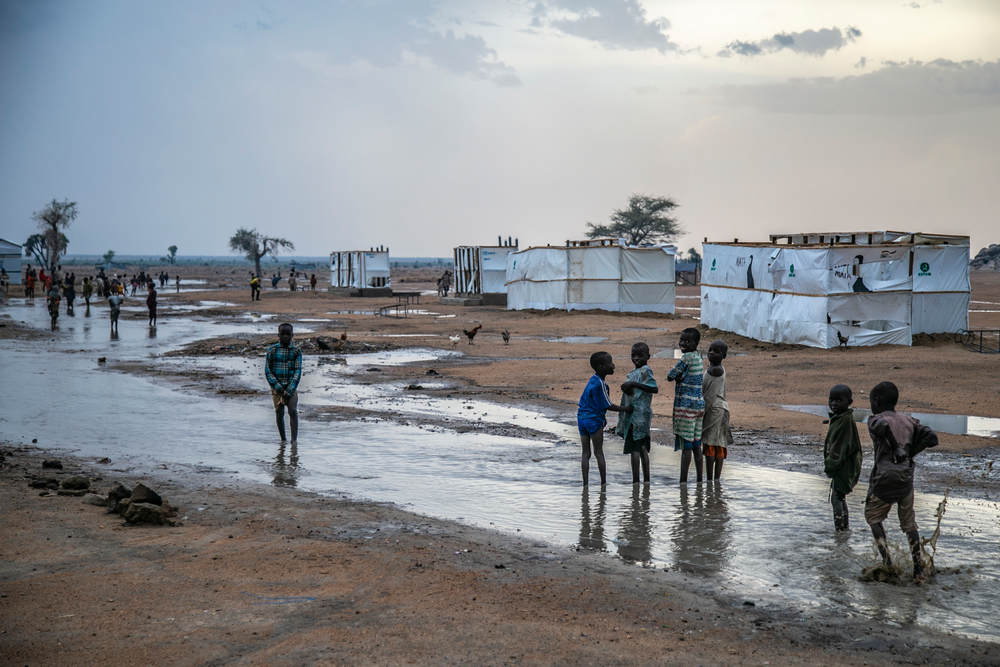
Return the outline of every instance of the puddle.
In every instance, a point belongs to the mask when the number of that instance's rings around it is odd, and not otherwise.
[[[424,338],[431,337],[438,338],[442,336],[436,334],[372,334],[377,337],[400,338]]]
[[[325,314],[336,315],[373,315],[374,310],[338,310],[334,311],[329,311]]]
[[[951,415],[911,412],[904,412],[937,432],[961,435],[969,435],[994,438],[1000,437],[1000,418],[990,418],[961,415]],[[779,405],[786,410],[800,412],[828,418],[829,412],[827,406],[817,405]],[[872,413],[868,410],[856,407],[853,414],[856,422],[865,422]]]
[[[104,371],[95,364],[96,353],[148,355],[205,335],[255,329],[253,324],[221,325],[177,317],[149,347],[145,326],[123,322],[120,340],[109,341],[106,308],[101,317],[75,318],[70,329],[52,338],[0,341],[0,405],[4,406],[0,429],[5,439],[26,443],[37,437],[41,447],[72,450],[79,456],[110,457],[117,468],[151,475],[160,464],[168,465],[163,475],[206,473],[395,503],[415,512],[476,525],[571,548],[579,544],[616,553],[624,559],[692,572],[692,581],[744,599],[773,600],[804,610],[822,607],[904,625],[915,624],[1000,642],[994,611],[1000,603],[1000,504],[950,497],[938,545],[937,566],[947,568],[922,587],[861,583],[862,568],[873,563],[870,534],[863,523],[864,483],[847,497],[854,531],[835,536],[827,498],[829,481],[817,476],[727,461],[723,482],[677,488],[679,457],[654,434],[651,488],[633,488],[628,457],[618,455],[620,440],[608,441],[608,491],[579,488],[579,449],[569,405],[565,425],[535,413],[476,401],[434,399],[382,386],[351,385],[344,366],[307,364],[302,386],[300,443],[296,449],[276,442],[271,404],[266,394],[228,398],[188,394],[145,378]],[[332,400],[381,406],[380,410],[446,414],[471,420],[505,419],[553,433],[549,439],[525,439],[401,425],[386,421],[318,423],[310,418],[315,405]],[[238,369],[256,388],[264,385],[258,359],[213,358],[195,360],[165,359],[161,362]],[[429,361],[443,351],[417,350],[360,355],[362,367]],[[925,529],[931,527],[939,496],[916,494],[916,512]],[[13,318],[47,326],[45,308],[12,307]],[[125,396],[140,409],[120,409],[109,429],[106,396]],[[67,397],[60,411],[20,397],[26,386],[36,395]],[[889,537],[897,547],[906,539],[893,527]],[[372,464],[371,443],[378,442],[378,466]],[[77,347],[93,354],[52,354]]]
[[[590,336],[568,336],[570,337],[565,337],[553,339],[548,339],[544,342],[566,343],[575,344],[594,344],[603,342],[608,339],[606,337]]]

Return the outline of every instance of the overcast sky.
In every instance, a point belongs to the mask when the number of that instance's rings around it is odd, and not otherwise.
[[[29,216],[54,197],[77,201],[80,215],[68,233],[71,253],[163,254],[172,243],[184,254],[226,254],[228,237],[241,225],[289,238],[301,256],[387,244],[395,256],[450,256],[455,245],[496,243],[497,234],[517,236],[523,247],[581,238],[587,221],[602,222],[634,192],[675,198],[686,233],[677,243],[683,250],[709,240],[763,240],[768,233],[886,229],[971,234],[973,251],[1000,238],[1000,2],[993,0],[680,1],[652,0],[333,1],[284,3],[0,0],[0,237],[21,243],[35,230]]]

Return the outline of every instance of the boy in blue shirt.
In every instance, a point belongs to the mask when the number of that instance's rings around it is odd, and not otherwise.
[[[582,445],[581,467],[584,487],[589,484],[589,470],[592,445],[598,464],[602,487],[606,485],[606,463],[603,450],[603,430],[607,423],[605,415],[607,410],[618,412],[631,413],[633,409],[632,405],[624,406],[616,406],[610,401],[609,389],[604,378],[614,373],[615,368],[611,355],[602,351],[593,354],[589,360],[594,372],[583,392],[579,402],[577,419]]]

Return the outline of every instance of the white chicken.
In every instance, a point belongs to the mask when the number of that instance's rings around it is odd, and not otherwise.
[[[461,341],[461,337],[456,335],[457,336],[449,336],[449,340],[452,342],[453,346],[457,346]]]

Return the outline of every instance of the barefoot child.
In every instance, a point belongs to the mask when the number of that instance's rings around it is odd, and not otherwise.
[[[633,345],[631,349],[631,359],[635,367],[628,375],[621,387],[623,393],[621,407],[631,406],[634,410],[619,418],[615,433],[625,439],[624,449],[623,453],[631,455],[632,480],[634,484],[638,484],[641,464],[644,484],[650,484],[649,456],[650,446],[651,401],[652,395],[658,393],[658,387],[648,364],[650,353],[647,344],[641,342]]]
[[[610,399],[608,386],[603,378],[614,373],[615,367],[610,353],[601,351],[593,354],[590,359],[590,364],[595,373],[590,379],[581,396],[578,407],[578,429],[581,436],[582,448],[581,467],[584,487],[589,484],[589,469],[592,444],[598,465],[602,487],[606,485],[606,463],[603,451],[603,430],[607,423],[605,415],[607,410],[618,412],[629,413],[633,411],[632,406],[620,407],[613,404]]]
[[[730,425],[730,413],[725,393],[726,389],[726,373],[722,363],[728,352],[728,345],[723,340],[716,340],[710,344],[707,355],[709,367],[704,376],[702,384],[703,398],[705,406],[702,441],[706,479],[720,479],[723,462],[727,456],[727,449],[733,442]]]
[[[301,377],[302,357],[301,350],[292,344],[293,328],[290,323],[283,323],[278,327],[279,343],[272,345],[267,349],[265,367],[265,377],[271,388],[272,399],[280,439],[283,443],[286,439],[284,420],[284,414],[286,406],[289,414],[289,423],[291,430],[291,443],[297,443],[298,420],[297,407],[297,387]]]
[[[829,427],[824,446],[824,472],[831,480],[831,492],[830,499],[833,509],[836,532],[849,530],[849,518],[846,497],[858,482],[862,464],[862,452],[857,427],[850,406],[853,402],[851,389],[847,385],[839,384],[830,389],[828,402],[830,413]]]
[[[887,568],[891,567],[883,521],[887,517],[892,505],[896,504],[901,529],[907,535],[913,560],[913,576],[915,580],[923,580],[925,576],[922,564],[920,539],[914,511],[914,456],[925,449],[938,445],[937,434],[911,417],[894,411],[899,397],[897,386],[890,382],[881,382],[869,394],[872,414],[868,421],[868,427],[873,443],[874,459],[865,506],[865,519],[871,528],[884,564]]]
[[[678,346],[683,353],[681,359],[668,374],[668,380],[676,382],[673,412],[673,429],[675,437],[675,451],[683,449],[681,464],[680,483],[685,484],[692,457],[695,459],[697,483],[703,480],[703,464],[701,441],[705,405],[702,392],[703,372],[703,362],[697,348],[700,341],[700,333],[695,327],[682,330]]]

